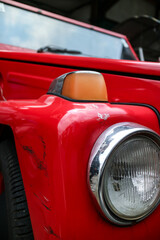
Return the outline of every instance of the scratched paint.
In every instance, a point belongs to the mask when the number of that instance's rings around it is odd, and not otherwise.
[[[46,145],[45,141],[44,141],[42,136],[39,136],[40,139],[42,143],[44,151],[43,154],[43,160],[45,160],[46,154]]]
[[[33,150],[32,147],[28,146],[23,146],[23,149],[32,155],[36,162],[37,163],[37,167],[41,170],[46,170],[46,167],[43,161],[39,159]]]
[[[45,231],[49,234],[54,236],[59,239],[61,238],[56,234],[54,233],[53,229],[49,226],[44,226]]]
[[[38,169],[44,171],[46,176],[48,175],[47,167],[46,156],[46,144],[42,136],[33,135],[34,137],[35,142],[38,142],[38,146],[40,147],[36,148],[38,147],[34,147],[34,145],[30,146],[29,143],[31,141],[26,141],[26,144],[21,145],[22,148],[31,155],[34,160],[34,162],[35,162]]]
[[[110,114],[104,114],[98,113],[97,116],[98,114],[98,119],[96,120],[100,121],[98,120],[102,120],[106,121],[110,116]]]
[[[51,211],[51,207],[49,207],[47,206],[45,201],[44,200],[45,197],[43,195],[43,201],[42,198],[35,193],[33,194],[39,199],[41,203],[47,210]]]

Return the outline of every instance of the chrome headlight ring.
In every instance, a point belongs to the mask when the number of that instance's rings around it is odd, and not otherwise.
[[[88,169],[88,183],[92,194],[103,216],[112,222],[119,225],[130,225],[142,220],[150,214],[156,208],[159,203],[160,197],[160,136],[150,129],[135,123],[124,122],[113,125],[102,133],[97,140],[92,150],[90,157]]]

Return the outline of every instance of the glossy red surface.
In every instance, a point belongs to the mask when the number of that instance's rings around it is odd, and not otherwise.
[[[23,48],[11,45],[7,45],[7,44],[0,43],[0,51],[7,52],[7,51],[12,52],[12,51],[15,52],[35,52],[35,51],[31,49]]]
[[[4,82],[4,96],[8,99],[12,99],[16,98],[18,99],[37,98],[46,93],[49,86],[53,79],[64,73],[77,70],[78,69],[85,69],[101,71],[106,81],[108,92],[109,102],[125,102],[150,104],[160,110],[160,104],[159,106],[160,96],[159,94],[160,90],[160,84],[159,79],[160,72],[159,63],[155,63],[135,61],[117,60],[102,59],[82,57],[64,56],[53,54],[24,53],[0,52],[0,65],[2,70],[0,72]],[[158,79],[154,80],[155,76]]]
[[[112,239],[123,239],[125,235],[129,239],[153,239],[158,240],[160,235],[158,222],[160,210],[158,207],[153,214],[142,222],[132,227],[122,228],[114,226],[105,221],[99,214],[92,201],[87,185],[87,166],[90,152],[95,141],[100,134],[109,126],[115,123],[125,121],[136,122],[149,127],[159,133],[159,127],[157,117],[153,111],[145,107],[127,106],[104,104],[86,104],[74,103],[52,96],[44,96],[38,100],[35,100],[47,92],[48,87],[54,78],[66,72],[81,68],[103,71],[107,86],[109,102],[144,103],[150,104],[160,110],[159,102],[160,98],[159,92],[160,85],[158,80],[152,80],[152,76],[159,76],[159,64],[130,61],[124,61],[65,56],[60,56],[47,54],[0,52],[0,76],[5,98],[10,99],[21,99],[17,101],[0,102],[0,122],[11,126],[14,134],[21,169],[26,192],[35,239],[39,240],[60,238],[61,239],[106,239],[107,236],[112,236]],[[102,114],[108,114],[111,116],[105,121],[98,117],[98,113]],[[143,74],[150,75],[151,80],[144,78]],[[133,76],[124,76],[123,73],[132,73]],[[135,72],[143,76],[141,77],[134,76]],[[29,102],[22,99],[36,99]]]
[[[94,143],[99,135],[107,128],[114,123],[126,121],[139,123],[152,129],[159,133],[159,127],[157,117],[153,111],[145,107],[130,106],[112,105],[108,103],[74,103],[54,96],[44,95],[40,99],[33,101],[9,101],[0,103],[0,119],[2,124],[6,124],[11,126],[14,134],[17,150],[29,207],[35,239],[56,239],[57,237],[61,239],[106,239],[107,236],[112,236],[112,239],[121,239],[125,236],[129,239],[152,239],[159,239],[159,208],[157,208],[153,214],[143,221],[135,226],[123,228],[112,225],[101,217],[94,205],[87,184],[87,169],[89,156]],[[109,114],[107,120],[100,119],[99,115]],[[152,225],[154,232],[150,231]]]
[[[120,122],[134,122],[148,127],[160,134],[159,122],[156,114],[150,108],[143,106],[136,106],[136,104],[148,104],[153,106],[160,112],[160,84],[159,80],[160,72],[159,63],[150,63],[135,61],[114,60],[72,56],[67,56],[29,52],[24,49],[1,45],[0,58],[0,86],[3,90],[0,100],[0,124],[10,125],[14,135],[18,157],[26,193],[35,240],[53,239],[74,240],[120,239],[135,240],[159,240],[160,236],[159,220],[160,212],[159,206],[151,215],[141,222],[133,226],[127,227],[117,227],[104,220],[97,210],[95,206],[87,185],[87,173],[88,161],[93,145],[100,134],[111,125]],[[78,103],[70,101],[51,95],[45,95],[53,79],[64,73],[84,69],[101,71],[106,81],[109,103]],[[43,11],[44,14],[87,27],[92,26],[71,20]],[[29,7],[9,0],[3,1],[4,2],[26,8],[31,11],[39,11],[35,8]],[[3,189],[2,178],[0,174],[0,193]],[[94,27],[96,29],[105,32],[109,31]],[[135,103],[135,106],[126,104]],[[8,100],[4,101],[3,95]],[[127,103],[122,105],[119,103]]]

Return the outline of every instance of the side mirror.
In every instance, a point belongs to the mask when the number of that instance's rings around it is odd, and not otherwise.
[[[54,80],[51,85],[49,89],[48,94],[52,94],[62,96],[70,99],[86,101],[108,101],[107,90],[105,82],[103,77],[101,73],[96,72],[92,71],[74,71],[76,72],[71,72],[63,75]]]

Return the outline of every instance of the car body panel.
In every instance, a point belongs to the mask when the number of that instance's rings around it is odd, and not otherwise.
[[[160,68],[158,63],[140,62],[125,36],[110,32],[106,30],[63,17],[9,0],[0,1],[9,4],[35,12],[65,21],[98,31],[124,38],[130,47],[137,61],[109,59],[46,53],[37,53],[36,51],[6,44],[0,44],[0,86],[1,90],[0,103],[0,126],[10,126],[13,132],[20,167],[26,194],[34,236],[38,240],[55,239],[72,240],[120,239],[155,240],[159,240],[160,233],[159,224],[160,207],[158,206],[150,216],[134,226],[123,227],[115,226],[101,216],[94,203],[87,184],[87,172],[89,156],[95,142],[102,132],[115,123],[124,122],[135,122],[151,129],[160,135]],[[46,94],[52,81],[62,74],[78,70],[89,70],[101,72],[105,80],[108,93],[108,102],[81,102],[50,94]],[[0,193],[3,189],[2,178],[0,174]]]
[[[67,72],[78,70],[95,70],[102,73],[106,81],[108,92],[109,102],[143,103],[151,105],[160,110],[159,101],[159,93],[160,89],[159,74],[160,72],[158,63],[151,63],[121,60],[102,59],[81,57],[63,56],[54,54],[50,54],[22,53],[0,52],[0,59],[1,69],[2,67],[4,72],[0,71],[1,76],[4,86],[4,96],[8,99],[15,99],[37,98],[46,93],[53,79]],[[27,87],[28,91],[22,92]]]
[[[12,100],[0,103],[0,122],[12,127],[16,145],[19,162],[21,169],[32,223],[35,239],[48,239],[52,238],[69,239],[98,239],[106,239],[106,236],[111,234],[113,239],[117,239],[117,234],[122,240],[122,236],[127,234],[128,239],[141,239],[142,235],[149,238],[154,235],[154,239],[158,239],[157,233],[159,228],[157,219],[159,218],[158,209],[149,217],[137,225],[125,228],[114,226],[104,220],[97,211],[90,195],[87,183],[87,170],[88,160],[90,153],[95,141],[102,132],[110,126],[118,122],[136,122],[144,125],[154,130],[159,134],[159,124],[156,114],[150,109],[146,107],[117,105],[106,103],[79,103],[71,102],[56,96],[49,95],[45,95],[37,100],[20,101]],[[154,234],[149,228],[154,221]],[[104,114],[107,114],[107,118],[103,118]]]

